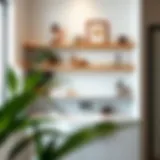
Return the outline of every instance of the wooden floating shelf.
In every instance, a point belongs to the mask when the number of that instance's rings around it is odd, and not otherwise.
[[[53,47],[53,49],[64,50],[129,50],[133,49],[133,46],[131,45],[121,45],[112,44],[108,45],[90,45],[86,46],[88,45],[84,46],[65,46]]]
[[[60,66],[52,67],[40,66],[36,66],[35,69],[42,71],[52,72],[56,71],[54,72],[133,72],[135,68],[133,65],[124,65],[118,66],[114,65],[102,66],[96,66],[80,67],[75,67],[67,65],[58,65]]]
[[[59,45],[51,46],[43,44],[37,44],[27,43],[22,46],[27,49],[28,48],[32,49],[41,48],[47,48],[61,50],[130,50],[134,49],[135,45],[133,43],[127,44],[120,44],[116,43],[106,44],[97,45],[93,44],[81,45]]]

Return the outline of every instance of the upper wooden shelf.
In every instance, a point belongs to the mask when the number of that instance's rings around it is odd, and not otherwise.
[[[125,51],[134,49],[135,45],[133,43],[127,44],[121,44],[115,43],[105,44],[97,45],[93,44],[77,45],[58,45],[52,46],[43,44],[31,43],[26,43],[22,46],[27,49],[28,48],[32,49],[41,48],[48,48],[52,49],[65,50],[127,50]]]

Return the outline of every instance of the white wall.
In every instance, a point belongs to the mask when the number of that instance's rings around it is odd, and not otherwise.
[[[84,32],[84,27],[85,21],[89,18],[96,18],[94,17],[101,18],[105,18],[109,20],[111,24],[112,28],[113,39],[120,34],[126,33],[128,36],[131,31],[130,18],[131,12],[130,14],[131,4],[133,3],[128,3],[128,1],[126,0],[122,0],[121,3],[116,3],[119,1],[115,0],[99,0],[101,1],[91,0],[86,1],[84,0],[66,0],[68,1],[62,0],[46,0],[48,1],[40,0],[33,0],[31,5],[30,16],[30,25],[31,23],[30,34],[31,38],[40,41],[48,42],[50,35],[49,29],[50,25],[54,22],[57,22],[63,26],[67,32],[67,36],[69,36],[69,39],[76,35],[77,34],[83,34]]]

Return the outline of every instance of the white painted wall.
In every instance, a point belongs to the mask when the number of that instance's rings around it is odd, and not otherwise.
[[[67,32],[67,36],[69,36],[69,40],[74,36],[77,34],[83,34],[84,32],[84,27],[85,21],[89,18],[95,18],[95,17],[99,18],[104,18],[108,19],[111,23],[112,29],[113,39],[120,34],[126,33],[124,34],[130,35],[132,25],[131,24],[130,18],[131,14],[130,11],[132,3],[129,2],[125,0],[121,0],[121,3],[116,3],[119,1],[115,0],[99,0],[101,1],[91,0],[86,1],[84,0],[66,0],[68,1],[62,0],[46,0],[48,1],[40,0],[34,0],[31,5],[30,16],[31,32],[30,36],[34,39],[40,41],[44,42],[48,42],[50,36],[49,29],[50,25],[54,22],[58,22],[60,24],[65,27],[65,29]]]

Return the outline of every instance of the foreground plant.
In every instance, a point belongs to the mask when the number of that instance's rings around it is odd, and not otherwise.
[[[0,107],[0,145],[3,145],[6,141],[8,137],[20,131],[25,131],[29,128],[33,130],[30,134],[26,134],[26,137],[16,144],[8,156],[8,160],[13,160],[27,148],[31,143],[35,144],[36,151],[35,155],[37,155],[38,160],[58,160],[70,152],[92,141],[96,138],[112,134],[121,128],[121,126],[117,124],[109,123],[104,122],[87,127],[77,131],[69,135],[64,134],[60,131],[56,129],[43,129],[41,126],[42,122],[46,121],[42,119],[32,119],[28,116],[27,111],[28,108],[31,103],[38,98],[39,94],[37,92],[37,86],[40,87],[46,86],[44,84],[48,83],[48,81],[44,80],[41,74],[35,74],[35,73],[31,75],[27,78],[21,91],[19,91],[19,83],[16,75],[11,69],[8,73],[8,85],[12,94],[11,98],[8,99],[3,106]],[[49,137],[50,141],[46,144],[43,140],[45,137]],[[61,139],[64,139],[63,142],[60,142]]]
[[[0,145],[3,145],[5,141],[6,141],[8,137],[17,132],[33,125],[34,121],[28,117],[28,114],[27,110],[31,103],[38,98],[39,94],[37,91],[37,86],[39,85],[42,80],[42,74],[40,73],[35,73],[31,75],[27,78],[26,79],[23,85],[20,85],[20,81],[19,83],[18,77],[15,73],[15,72],[10,69],[7,73],[7,82],[9,90],[9,95],[10,95],[3,105],[1,106],[0,107]],[[44,85],[45,87],[45,83],[43,83]]]
[[[98,124],[89,126],[79,130],[69,135],[64,134],[56,129],[50,130],[43,132],[43,129],[36,129],[36,130],[32,135],[28,136],[18,143],[11,152],[8,160],[12,160],[15,158],[30,145],[34,142],[36,151],[37,159],[38,160],[59,160],[67,154],[84,145],[89,143],[97,138],[109,135],[111,135],[119,129],[120,129],[120,126],[116,125],[117,124],[103,122]],[[49,142],[47,144],[42,140],[46,137],[50,138]],[[59,141],[63,139],[63,143]]]

